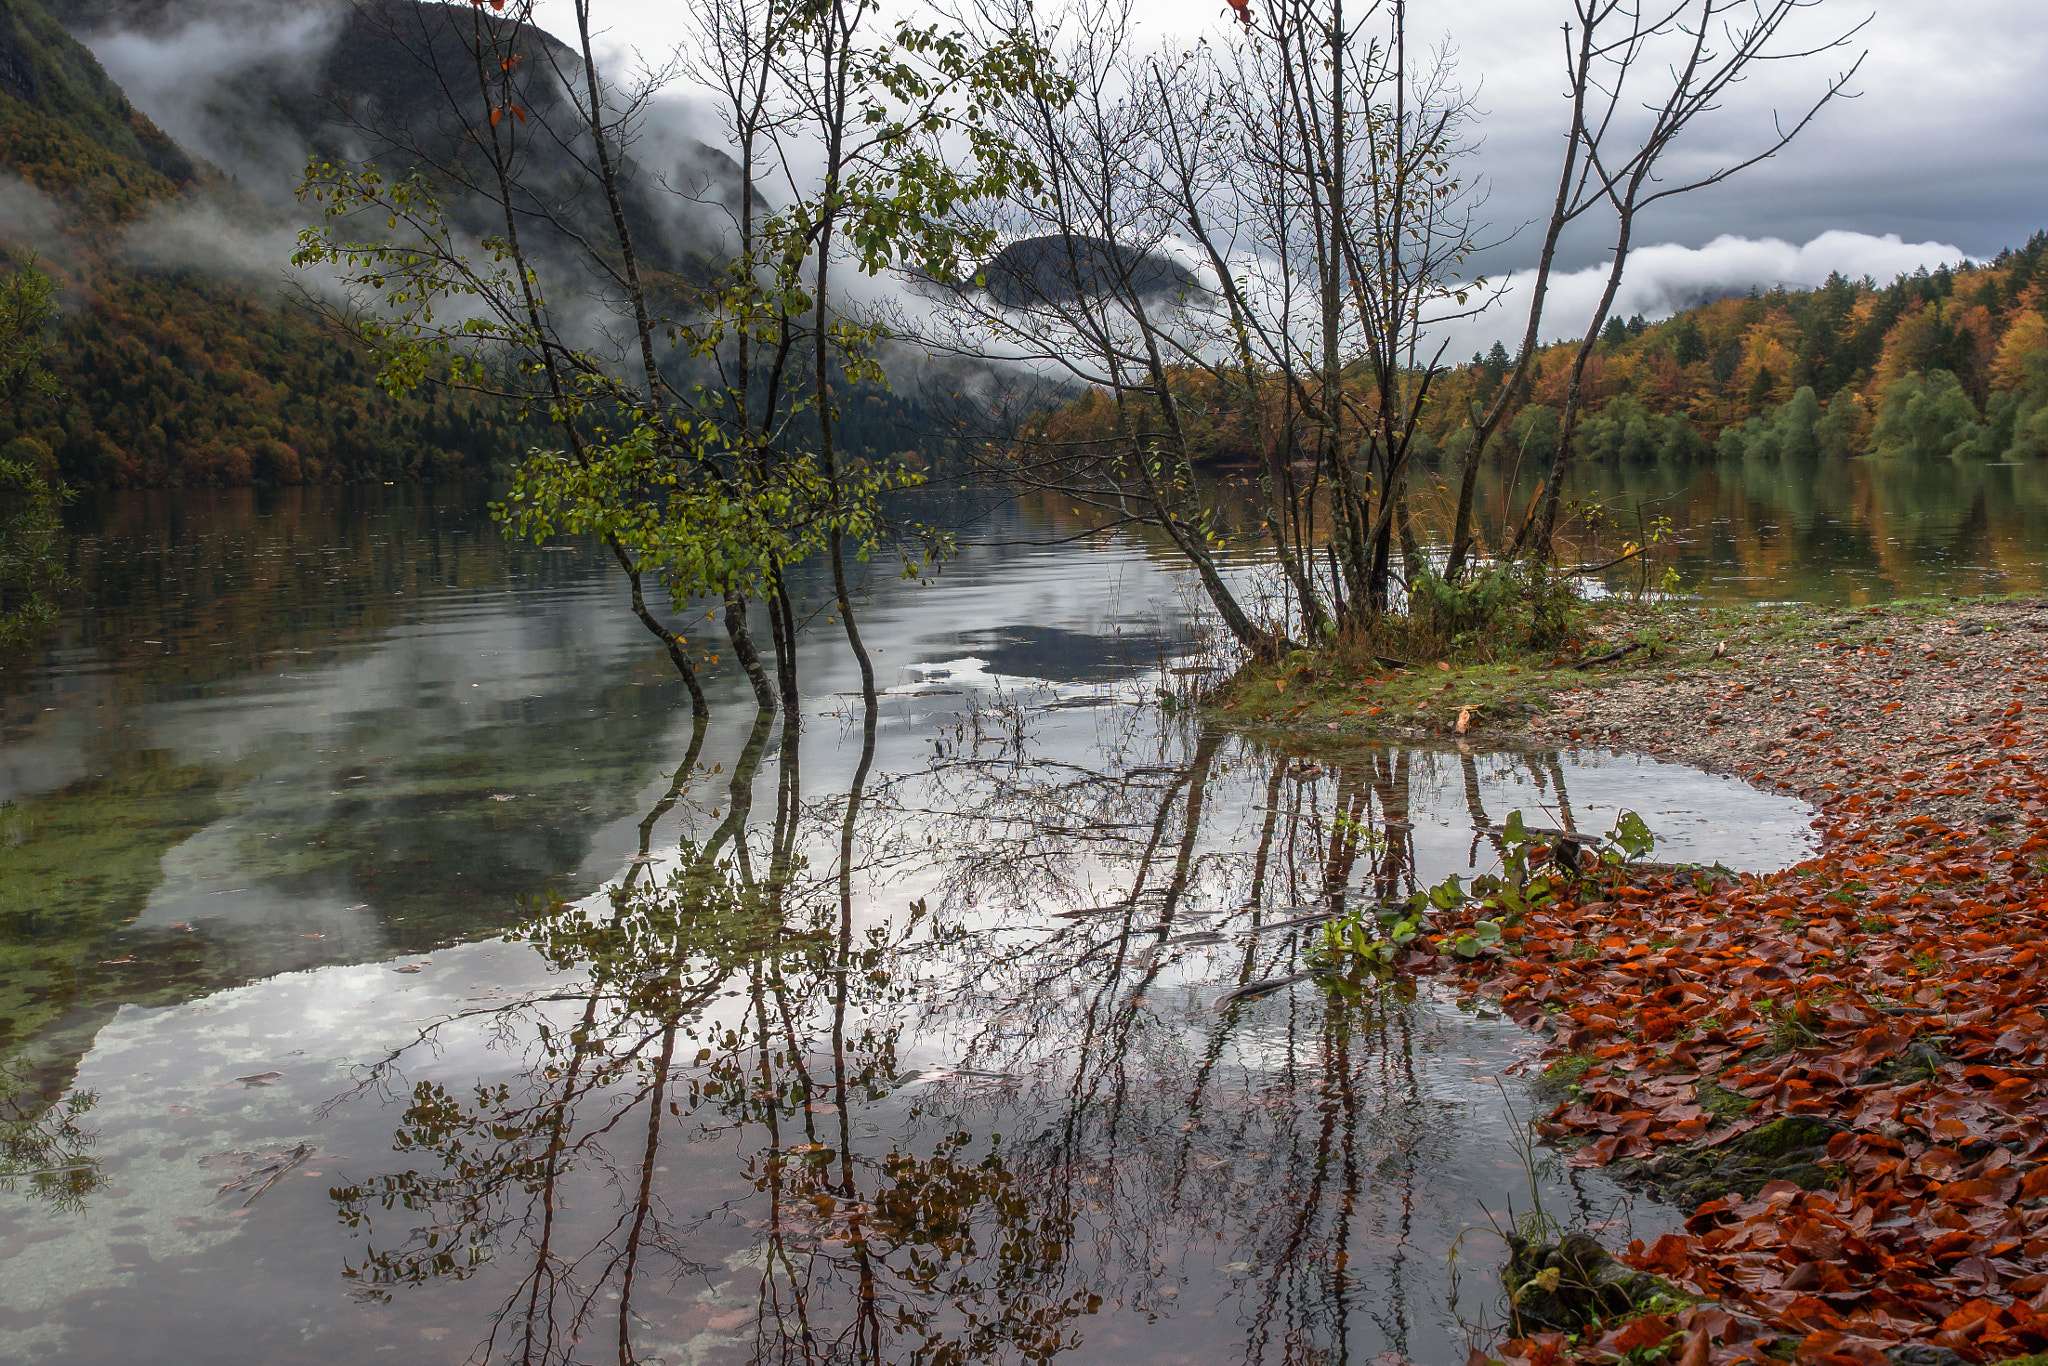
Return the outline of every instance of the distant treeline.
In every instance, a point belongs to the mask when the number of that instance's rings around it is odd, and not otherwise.
[[[560,440],[543,414],[521,415],[512,405],[432,387],[395,399],[377,386],[372,366],[304,309],[195,271],[94,267],[82,307],[63,316],[46,358],[59,387],[53,395],[25,392],[0,407],[0,452],[50,471],[77,487],[264,486],[356,482],[439,482],[500,476],[528,449]],[[851,458],[918,457],[934,443],[922,404],[912,397],[865,384],[849,392],[842,406],[840,441]]]
[[[364,362],[302,310],[194,272],[99,267],[81,308],[63,317],[47,359],[59,392],[12,406],[0,420],[0,447],[54,471],[75,486],[251,485],[450,479],[485,474],[546,434],[503,406],[449,393],[395,401],[380,390]]]
[[[1640,317],[1609,319],[1587,371],[1588,407],[1574,438],[1579,457],[1611,462],[1687,461],[1711,457],[1796,458],[1871,453],[1922,458],[2022,459],[2048,453],[2048,231],[1984,264],[1967,262],[1878,284],[1834,274],[1816,290],[1757,292],[1704,304],[1652,325]],[[1188,369],[1177,392],[1184,421],[1205,457],[1219,464],[1251,464],[1272,437],[1259,429],[1260,415],[1274,406],[1249,403],[1209,373]],[[1475,406],[1491,402],[1514,367],[1512,355],[1500,344],[1433,379],[1419,440],[1424,459],[1465,455]],[[1575,342],[1560,341],[1542,349],[1492,450],[1541,462],[1555,454],[1564,390]],[[1078,444],[1109,436],[1116,417],[1105,395],[1095,391],[1041,420],[1043,439]],[[1358,376],[1358,397],[1370,398],[1365,376]]]

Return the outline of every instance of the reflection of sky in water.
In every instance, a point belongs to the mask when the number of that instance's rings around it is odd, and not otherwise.
[[[1059,1360],[1235,1361],[1269,1314],[1316,1341],[1443,1361],[1462,1352],[1447,1263],[1458,1235],[1528,1200],[1499,1076],[1537,1048],[1533,1038],[1426,985],[1411,1001],[1389,987],[1347,1006],[1304,984],[1219,1016],[1216,999],[1240,982],[1295,971],[1315,931],[1270,928],[1340,889],[1366,901],[1492,863],[1471,808],[1605,831],[1626,806],[1668,839],[1658,855],[1762,868],[1798,856],[1802,807],[1714,778],[1635,758],[1358,749],[1298,778],[1281,756],[1141,707],[1185,633],[1183,584],[1139,545],[971,548],[926,587],[877,574],[862,625],[886,685],[845,930],[875,952],[854,977],[840,1036],[888,1036],[887,1063],[844,1114],[795,1105],[778,1122],[829,1134],[874,1202],[897,1153],[926,1181],[953,1171],[983,1219],[1025,1218],[1058,1257],[1031,1280],[917,1281],[906,1259],[939,1233],[905,1234],[884,1261],[889,1296],[936,1314],[922,1330],[965,1341],[975,1314],[1099,1293]],[[115,918],[75,947],[86,991],[27,1055],[102,1096],[92,1119],[108,1184],[75,1213],[20,1200],[0,1212],[0,1355],[83,1361],[463,1361],[519,1281],[529,1190],[497,1195],[489,1264],[367,1294],[342,1266],[438,1234],[449,1209],[371,1206],[355,1229],[338,1224],[329,1188],[440,1168],[434,1153],[392,1147],[406,1097],[434,1082],[463,1104],[481,1083],[541,1096],[555,1081],[533,1023],[573,1024],[584,969],[552,974],[530,948],[485,937],[529,922],[548,888],[610,923],[604,883],[644,849],[641,882],[660,884],[679,845],[726,821],[750,716],[729,668],[710,671],[717,713],[694,775],[660,808],[691,735],[686,710],[597,557],[470,545],[453,588],[445,565],[407,577],[406,537],[481,525],[385,508],[332,519],[335,537],[382,527],[369,578],[405,584],[406,601],[375,622],[358,619],[373,595],[312,538],[284,544],[242,528],[270,561],[310,560],[337,597],[279,616],[249,581],[95,602],[104,639],[162,640],[161,656],[86,642],[5,683],[8,788],[30,831],[0,889]],[[666,1229],[631,1320],[644,1360],[739,1361],[790,1331],[756,1313],[775,1223],[759,1184],[779,1141],[696,1093],[671,1116],[650,1181]],[[838,814],[859,748],[852,661],[823,623],[805,638],[798,875],[787,920],[837,934]],[[562,1178],[561,1247],[612,1249],[577,1271],[606,1315],[623,1194],[636,1190],[646,1095],[629,1067],[576,1120],[593,1145]],[[145,858],[81,892],[30,869],[46,815],[134,824]],[[745,955],[689,1015],[676,1095],[712,1077],[697,1051],[755,1028]],[[797,1240],[817,1321],[850,1324],[845,1238],[809,1224]],[[833,993],[795,964],[777,1044],[808,1058],[827,1048]],[[327,1109],[381,1057],[448,1013],[468,1013],[369,1092]],[[1545,1200],[1595,1216],[1627,1208],[1610,1185],[1548,1173]],[[755,780],[749,857],[763,859],[783,755],[771,747]],[[150,795],[163,771],[214,784],[173,831]],[[1468,1318],[1492,1300],[1490,1244],[1464,1268]],[[242,1209],[248,1174],[304,1145],[309,1154]],[[1381,842],[1332,861],[1339,810]],[[536,990],[566,997],[502,1020],[489,1013]],[[1015,1340],[990,1338],[973,1359],[1015,1360]],[[1030,540],[1029,517],[1012,513],[996,540]],[[1340,1247],[1353,1259],[1347,1287],[1324,1275]],[[506,1141],[484,1130],[467,1150],[479,1161]]]

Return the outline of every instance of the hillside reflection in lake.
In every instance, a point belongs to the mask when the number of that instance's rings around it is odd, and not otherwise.
[[[725,700],[709,731],[695,731],[608,601],[602,563],[570,555],[561,569],[481,549],[476,579],[386,620],[345,622],[346,649],[279,671],[272,642],[304,628],[247,615],[237,647],[260,665],[194,682],[83,654],[14,684],[11,724],[53,779],[17,778],[14,809],[38,815],[117,774],[129,743],[202,776],[210,804],[92,787],[97,815],[155,835],[114,903],[71,893],[90,933],[67,940],[25,912],[7,922],[16,963],[73,952],[72,1003],[10,1043],[52,1091],[75,1085],[98,1098],[51,1156],[86,1175],[59,1188],[20,1176],[0,1213],[0,1358],[84,1362],[644,1362],[1310,1362],[1401,1352],[1418,1363],[1456,1362],[1499,1310],[1487,1216],[1527,1207],[1531,1186],[1513,1145],[1534,1038],[1427,982],[1302,980],[1232,1006],[1225,994],[1300,971],[1324,913],[1493,863],[1488,827],[1513,809],[1598,832],[1631,807],[1668,839],[1662,856],[1774,867],[1803,850],[1804,808],[1724,780],[1628,757],[1361,747],[1300,758],[1159,710],[1157,668],[1181,636],[1174,584],[1135,545],[1092,550],[980,549],[929,588],[881,583],[865,626],[896,686],[869,730],[843,697],[851,673],[826,638],[804,667],[818,699],[798,732]],[[1551,1209],[1653,1236],[1668,1215],[1547,1167],[1538,1182]],[[64,886],[37,820],[2,855],[14,889]],[[207,623],[248,610],[244,583],[178,609]],[[283,854],[341,837],[358,853],[307,869]],[[185,918],[212,881],[242,927]],[[291,549],[258,531],[255,548],[319,563],[320,541]]]
[[[1792,458],[1645,464],[1579,463],[1567,483],[1570,498],[1603,507],[1607,522],[1600,539],[1614,554],[1656,517],[1669,517],[1677,537],[1668,562],[1679,572],[1685,591],[1711,601],[1793,601],[1843,605],[1940,594],[2021,593],[2048,588],[2048,460],[2007,463],[1861,458],[1843,460]],[[1504,508],[1522,509],[1542,474],[1534,468],[1520,472],[1515,496],[1503,500],[1497,474],[1481,496],[1486,520],[1498,526]]]

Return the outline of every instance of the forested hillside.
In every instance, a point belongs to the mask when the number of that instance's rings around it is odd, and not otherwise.
[[[1863,452],[1924,458],[2022,459],[2048,456],[2048,232],[1983,264],[1967,262],[1881,284],[1833,276],[1818,289],[1723,298],[1650,325],[1641,318],[1609,319],[1588,369],[1588,407],[1574,443],[1580,457],[1633,462],[1727,457],[1840,456]],[[1424,455],[1462,455],[1469,445],[1472,407],[1491,400],[1514,365],[1499,345],[1433,380],[1423,422]],[[1208,372],[1181,371],[1183,410],[1200,450],[1217,463],[1250,463],[1263,449],[1254,405]],[[1560,341],[1540,351],[1511,419],[1493,443],[1499,453],[1546,461],[1556,448],[1559,409],[1575,343]],[[1043,439],[1064,443],[1109,437],[1114,414],[1098,392],[1043,420]],[[1361,402],[1370,387],[1358,376]]]
[[[395,401],[382,394],[352,348],[281,291],[189,267],[138,264],[162,215],[205,205],[221,220],[277,230],[283,226],[215,169],[189,156],[132,106],[89,53],[33,0],[0,0],[0,168],[20,181],[9,192],[25,209],[0,222],[0,240],[14,269],[39,249],[42,266],[60,281],[63,308],[46,358],[58,385],[47,395],[25,388],[0,405],[0,450],[83,486],[197,485],[445,478],[485,472],[527,437],[511,414],[448,398]]]
[[[80,485],[226,484],[436,477],[484,468],[510,433],[505,420],[465,406],[391,402],[378,391],[347,345],[279,293],[187,269],[132,264],[131,237],[157,214],[207,201],[225,216],[263,222],[267,215],[218,172],[189,156],[133,107],[86,50],[33,0],[0,0],[0,168],[20,181],[8,191],[22,209],[0,224],[10,270],[39,250],[42,266],[60,281],[63,309],[47,356],[57,390],[13,392],[0,412],[0,450]]]
[[[453,159],[440,88],[420,75],[420,64],[453,62],[447,6],[390,0],[347,8],[311,77],[294,68],[256,69],[241,90],[219,92],[208,136],[246,151],[238,180],[181,147],[140,112],[53,12],[82,32],[121,22],[151,31],[179,21],[176,7],[96,5],[85,0],[0,0],[0,192],[23,207],[0,215],[0,273],[40,253],[40,266],[59,279],[62,309],[46,355],[56,392],[19,391],[0,403],[0,457],[35,465],[75,486],[225,485],[456,479],[501,473],[533,444],[553,444],[552,429],[504,404],[431,387],[395,400],[382,390],[356,348],[284,288],[286,243],[316,208],[259,199],[245,186],[294,183],[306,150],[402,165],[418,150]],[[674,163],[642,168],[622,153],[623,206],[648,271],[671,301],[687,299],[719,266],[703,223],[678,214],[679,193],[696,213],[737,193],[738,167],[721,152],[687,137],[663,143]],[[931,447],[933,422],[913,396],[866,384],[848,398],[841,439],[853,457],[910,454]],[[576,189],[579,162],[538,139],[534,179],[567,197],[553,209],[580,238],[604,239],[603,198]],[[486,211],[457,190],[448,193],[450,218],[474,237],[491,231]],[[527,30],[533,70],[551,70],[571,57],[552,36]],[[543,80],[521,99],[538,107],[561,96]],[[378,143],[363,110],[404,134]],[[197,252],[176,244],[212,236]]]

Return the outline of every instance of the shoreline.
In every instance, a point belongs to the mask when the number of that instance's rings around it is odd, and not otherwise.
[[[1205,707],[1228,727],[1305,745],[1361,739],[1543,749],[1594,747],[1681,763],[1800,797],[1825,810],[1871,780],[1920,781],[1905,753],[1933,763],[1963,755],[1982,742],[1969,737],[2030,692],[2048,705],[2048,673],[2048,597],[1912,600],[1854,609],[1819,609],[1793,603],[1713,608],[1593,603],[1580,649],[1643,646],[1626,660],[1576,671],[1563,659],[1431,664],[1361,673],[1298,655],[1283,665],[1249,666],[1220,685]],[[2023,812],[1986,801],[1980,791],[1934,791],[1869,803],[1858,823],[1884,829],[1917,814],[1954,826],[2012,824]],[[1936,725],[1957,735],[1946,754],[1923,743]],[[2041,733],[2022,702],[2021,729],[2032,738]],[[1469,708],[1467,731],[1457,730],[1458,715]]]
[[[1695,765],[1812,802],[1820,844],[1813,856],[1779,873],[1726,876],[1645,867],[1575,887],[1507,928],[1498,954],[1467,961],[1433,949],[1404,956],[1404,966],[1454,979],[1548,1039],[1543,1083],[1556,1103],[1537,1131],[1575,1166],[1598,1166],[1682,1210],[1686,1232],[1610,1252],[1606,1281],[1657,1278],[1624,1312],[1593,1294],[1576,1321],[1528,1322],[1483,1358],[1510,1363],[1608,1362],[1653,1346],[1684,1366],[1793,1359],[1835,1366],[2018,1362],[2048,1350],[2048,601],[1979,599],[1834,611],[1800,608],[1593,608],[1583,650],[1633,640],[1638,649],[1604,674],[1520,662],[1413,667],[1368,679],[1299,659],[1231,679],[1218,699],[1249,728],[1308,744],[1333,738],[1609,749]],[[1518,1252],[1508,1275],[1518,1297],[1554,1290]],[[1444,720],[1476,705],[1491,721],[1457,735]],[[1453,933],[1473,907],[1440,920]]]
[[[1765,647],[1732,643],[1723,668],[1674,673],[1663,679],[1628,678],[1556,694],[1567,705],[1530,717],[1521,729],[1525,742],[1551,747],[1595,742],[1742,778],[1758,786],[1799,796],[1826,813],[1860,794],[1844,813],[1858,829],[1892,829],[1923,816],[1953,828],[2010,827],[2026,813],[1979,787],[1946,784],[1933,790],[1869,792],[1874,785],[1926,782],[1930,768],[1981,753],[1993,722],[2011,720],[2019,744],[2040,745],[2048,733],[2025,699],[2048,699],[2048,602],[2008,601],[1912,615],[1868,610],[1821,625],[1813,638],[1792,637]]]

